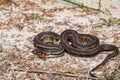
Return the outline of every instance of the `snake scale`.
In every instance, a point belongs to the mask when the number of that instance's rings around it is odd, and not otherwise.
[[[40,58],[49,58],[53,57],[53,58],[62,56],[65,54],[62,52],[66,51],[69,54],[73,56],[80,57],[92,57],[98,54],[100,54],[100,52],[108,51],[112,51],[112,53],[107,55],[105,59],[98,65],[91,70],[89,72],[90,75],[94,77],[98,77],[92,73],[94,71],[100,67],[100,66],[104,66],[108,61],[110,59],[113,57],[117,56],[119,52],[118,46],[117,48],[115,45],[107,44],[101,44],[100,46],[99,41],[99,40],[96,36],[88,34],[81,34],[73,30],[68,29],[68,30],[63,31],[59,36],[57,33],[51,32],[42,32],[38,34],[34,37],[34,44],[36,48],[37,49],[33,50],[33,54],[39,55]],[[54,43],[54,41],[58,41],[60,43],[56,44]]]

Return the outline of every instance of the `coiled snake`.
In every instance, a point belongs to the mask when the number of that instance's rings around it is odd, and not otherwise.
[[[107,55],[107,57],[98,65],[92,69],[89,73],[91,76],[96,77],[92,72],[99,68],[100,66],[104,66],[109,59],[118,55],[119,51],[117,47],[114,45],[107,44],[103,44],[99,45],[99,39],[95,36],[88,34],[80,34],[73,30],[66,30],[62,32],[60,36],[56,33],[52,32],[44,32],[37,34],[34,38],[34,44],[37,49],[33,50],[33,54],[39,55],[39,57],[44,58],[49,57],[47,58],[54,57],[59,57],[64,55],[63,51],[64,52],[65,50],[68,54],[79,57],[92,57],[98,54],[100,54],[100,52],[107,51],[112,51],[112,53]],[[60,41],[60,43],[55,45],[54,40],[56,41]]]

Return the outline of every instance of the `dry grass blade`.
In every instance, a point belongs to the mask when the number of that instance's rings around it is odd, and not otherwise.
[[[80,4],[73,2],[69,0],[62,0],[64,1],[77,6],[81,8],[86,8],[97,11],[104,13],[102,10],[93,8],[91,7],[86,6],[82,3]]]

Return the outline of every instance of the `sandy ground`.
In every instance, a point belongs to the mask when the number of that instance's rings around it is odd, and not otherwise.
[[[86,33],[91,34],[96,36],[100,39],[100,43],[103,44],[103,43],[116,45],[116,46],[120,47],[120,26],[119,24],[115,24],[110,26],[105,25],[102,21],[99,20],[99,18],[107,18],[105,19],[112,18],[113,20],[116,18],[120,18],[120,0],[103,0],[101,10],[102,10],[106,13],[103,13],[91,10],[83,9],[80,8],[67,3],[61,0],[13,0],[16,4],[9,2],[3,2],[6,0],[1,0],[0,3],[0,42],[2,45],[4,49],[0,54],[0,79],[7,80],[86,80],[84,79],[68,77],[58,76],[47,74],[30,73],[25,71],[20,71],[8,70],[8,68],[14,68],[18,69],[19,68],[27,70],[36,70],[52,72],[68,72],[74,74],[85,76],[89,76],[88,73],[91,69],[100,63],[107,55],[108,54],[100,54],[94,57],[88,58],[78,57],[74,57],[67,54],[65,54],[65,56],[58,58],[54,58],[43,60],[34,55],[33,55],[31,51],[34,50],[33,41],[34,36],[39,33],[45,31],[51,31],[55,32],[59,34],[63,31],[67,29],[72,29],[77,31],[80,33]],[[117,55],[119,56],[113,58],[103,67],[96,72],[98,74],[101,76],[110,76],[112,72],[120,66],[120,55]],[[89,7],[98,8],[98,0],[71,0],[79,3],[83,3]],[[35,20],[30,16],[33,14],[37,15],[40,17],[39,18]],[[117,80],[119,80],[120,78],[120,77],[116,77]]]

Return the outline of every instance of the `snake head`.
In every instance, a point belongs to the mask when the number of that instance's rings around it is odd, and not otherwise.
[[[39,50],[40,49],[36,49],[31,52],[36,55],[40,58],[44,60],[48,58],[49,56],[49,54],[48,54],[44,52],[44,53]]]
[[[45,60],[50,57],[49,56],[47,53],[43,53],[40,55],[38,55],[39,58],[43,60]]]

